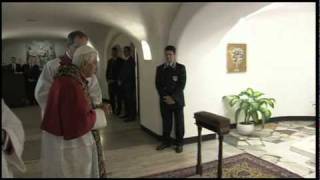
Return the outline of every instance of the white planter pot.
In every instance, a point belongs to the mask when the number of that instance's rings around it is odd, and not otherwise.
[[[244,135],[250,135],[255,129],[255,128],[254,124],[237,124],[237,130],[239,134]]]

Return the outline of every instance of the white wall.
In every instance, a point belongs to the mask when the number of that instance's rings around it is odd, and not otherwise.
[[[2,40],[2,64],[6,64],[10,63],[10,58],[14,56],[14,58],[15,56],[18,60],[20,57],[23,62],[21,63],[25,63],[26,61],[26,44],[30,43],[33,41],[38,41],[47,40],[55,44],[55,51],[57,56],[61,55],[64,53],[65,49],[65,39],[58,38],[48,39],[41,39],[37,38],[33,39],[27,38],[29,39],[10,39]]]
[[[213,3],[202,8],[189,22],[179,37],[171,35],[169,42],[177,42],[178,61],[186,65],[187,75],[187,82],[185,90],[186,103],[185,114],[186,137],[195,136],[197,132],[194,122],[193,114],[198,111],[203,110],[226,116],[233,120],[233,114],[228,114],[221,97],[229,94],[235,94],[249,87],[262,91],[269,97],[275,98],[277,102],[272,116],[315,116],[315,109],[313,105],[315,101],[315,3],[286,3],[282,6],[269,6],[270,9],[251,16],[238,23],[239,19],[257,10],[261,3],[254,3],[246,5],[234,3]],[[226,57],[226,49],[227,43],[247,43],[247,72],[227,74]],[[173,25],[173,29],[178,29]],[[210,133],[205,130],[205,134]]]
[[[105,44],[106,40],[111,28],[108,26],[103,25],[94,23],[87,23],[82,27],[84,28],[78,28],[87,34],[91,43],[96,50],[98,51],[99,55],[99,59],[97,73],[97,77],[99,84],[101,88],[102,95],[106,94],[107,90],[103,88],[105,83],[105,67],[106,57],[104,53],[105,49]]]
[[[151,8],[143,10],[143,15],[145,18],[145,28],[148,36],[144,39],[139,39],[138,46],[137,45],[139,56],[140,82],[140,124],[157,134],[160,135],[162,134],[162,121],[160,113],[159,101],[159,97],[155,86],[155,82],[156,66],[164,62],[164,49],[168,44],[168,40],[170,28],[173,21],[173,18],[177,12],[174,4],[159,3]],[[149,44],[152,56],[152,60],[144,60],[142,55],[142,51],[141,47],[140,40],[146,40]]]
[[[109,50],[109,52],[111,52],[112,47],[118,45],[121,47],[121,52],[122,54],[121,54],[123,58],[123,51],[124,46],[130,46],[131,41],[128,36],[124,34],[119,34],[121,35],[118,35],[110,45]],[[107,58],[111,58],[111,54],[109,54],[109,57]]]

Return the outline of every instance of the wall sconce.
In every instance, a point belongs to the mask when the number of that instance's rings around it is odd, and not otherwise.
[[[147,41],[143,40],[141,42],[143,52],[144,60],[152,60],[151,51],[150,52],[150,47]]]

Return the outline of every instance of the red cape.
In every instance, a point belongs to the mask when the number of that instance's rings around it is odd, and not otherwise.
[[[70,76],[62,76],[55,79],[53,84],[50,90],[47,104],[45,112],[43,121],[41,125],[41,129],[57,136],[63,136],[65,140],[75,139],[82,136],[88,132],[92,129],[94,125],[96,120],[96,116],[95,112],[92,108],[88,102],[86,97],[85,92],[80,82],[76,79]]]

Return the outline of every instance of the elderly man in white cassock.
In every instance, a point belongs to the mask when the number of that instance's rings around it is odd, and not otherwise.
[[[106,123],[105,113],[108,111],[103,107],[94,107],[88,91],[88,83],[86,79],[96,73],[97,65],[97,50],[85,45],[78,48],[75,52],[72,60],[72,64],[60,66],[54,78],[54,81],[50,89],[41,127],[43,133],[42,140],[42,169],[43,177],[72,178],[78,177],[89,178],[94,178],[105,177],[105,170],[103,166],[103,158],[101,154],[102,150],[100,139],[97,129],[105,127]]]
[[[22,156],[24,145],[24,138],[25,138],[22,124],[15,114],[10,110],[2,99],[2,178],[11,178],[13,177],[12,168],[16,168],[18,170],[25,173],[26,169],[24,163],[21,156]]]
[[[88,40],[87,35],[80,31],[74,31],[68,34],[68,38],[67,49],[64,55],[56,59],[49,61],[44,67],[37,84],[35,90],[35,97],[41,109],[42,119],[44,115],[48,101],[48,97],[49,91],[54,81],[54,77],[57,73],[60,66],[67,65],[71,65],[74,53],[80,46],[87,44]],[[61,143],[61,139],[58,140],[54,137],[49,135],[43,131],[42,140],[42,156],[41,160],[42,164],[42,169],[43,177],[67,177],[78,176],[73,173],[66,174],[61,171],[57,172],[56,170],[50,168],[49,169],[47,165],[52,163],[50,157],[45,155],[50,154],[51,149],[46,145],[51,142]],[[102,100],[101,90],[95,74],[93,74],[89,77],[85,77],[88,82],[87,87],[92,106],[95,108],[101,107],[107,114],[111,113],[111,105],[103,105]],[[95,138],[97,142],[96,144],[99,156],[99,176],[101,177],[105,176],[104,166],[103,161],[103,157],[102,146],[99,135],[99,131],[94,131]],[[75,104],[72,104],[71,107],[75,106]],[[61,148],[63,148],[63,144],[61,144]],[[78,144],[82,142],[79,140]],[[82,156],[80,155],[78,158]]]
[[[38,80],[37,84],[35,88],[35,98],[40,106],[42,115],[43,116],[45,109],[47,101],[49,90],[53,82],[54,76],[57,72],[58,68],[61,64],[71,64],[73,55],[76,49],[81,46],[87,44],[88,40],[88,36],[84,33],[80,31],[74,31],[68,34],[67,41],[67,49],[64,55],[58,58],[48,61],[48,63],[44,65],[43,69]],[[92,77],[87,78],[88,82],[89,92],[91,98],[94,105],[102,105],[102,96],[101,89],[98,82],[97,78],[95,74],[93,74]],[[110,108],[109,105],[105,108]]]

